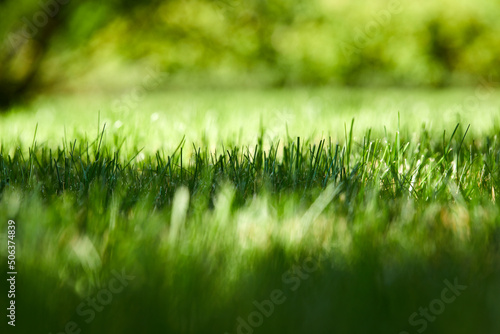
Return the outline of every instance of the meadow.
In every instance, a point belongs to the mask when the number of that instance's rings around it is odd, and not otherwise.
[[[18,333],[396,333],[498,333],[500,329],[500,221],[499,216],[500,170],[500,92],[486,86],[475,89],[412,90],[408,89],[300,88],[256,90],[194,90],[153,91],[133,100],[129,96],[89,95],[38,96],[33,102],[17,106],[0,117],[0,241],[6,246],[8,220],[15,220],[17,249],[16,318]],[[7,260],[7,247],[0,247],[0,254]]]

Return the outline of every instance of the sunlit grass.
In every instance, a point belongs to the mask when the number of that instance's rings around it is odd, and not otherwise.
[[[180,90],[153,92],[125,105],[115,103],[129,94],[72,96],[40,97],[30,105],[17,108],[6,115],[0,115],[0,126],[1,142],[11,148],[19,142],[26,148],[32,143],[34,129],[38,123],[38,143],[46,143],[52,147],[59,145],[62,139],[87,138],[92,141],[106,123],[105,143],[112,146],[118,139],[125,139],[124,147],[131,151],[144,147],[144,152],[153,153],[157,150],[173,150],[185,135],[188,151],[193,143],[213,148],[222,145],[254,146],[264,128],[264,143],[286,139],[287,131],[290,137],[301,137],[318,141],[331,136],[336,141],[344,138],[344,124],[349,124],[352,118],[357,119],[353,137],[359,141],[369,127],[379,138],[398,128],[398,113],[401,113],[400,126],[401,134],[414,133],[423,123],[431,133],[441,135],[444,130],[451,131],[456,123],[471,124],[471,134],[478,135],[495,130],[495,124],[499,124],[498,107],[500,100],[500,93],[494,90],[484,91],[461,89],[439,91],[425,90],[342,89],[336,88],[312,89],[298,89],[291,90],[184,91]]]

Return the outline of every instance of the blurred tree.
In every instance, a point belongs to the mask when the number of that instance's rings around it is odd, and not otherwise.
[[[41,89],[53,87],[84,89],[89,82],[95,90],[97,82],[104,77],[108,80],[103,86],[107,88],[123,83],[130,64],[140,59],[152,60],[164,70],[177,76],[172,82],[182,85],[256,86],[317,85],[333,83],[351,85],[375,85],[386,84],[412,86],[443,86],[455,84],[476,84],[480,77],[488,77],[500,64],[500,24],[497,17],[500,12],[500,4],[485,0],[465,0],[461,2],[424,0],[417,5],[397,0],[363,0],[355,2],[320,0],[303,1],[294,0],[148,0],[139,2],[130,0],[82,0],[78,2],[67,0],[0,0],[0,36],[5,35],[0,50],[0,108],[26,100]],[[111,71],[106,66],[113,63],[126,64]],[[490,81],[498,81],[498,75],[496,71]]]
[[[7,30],[0,52],[0,108],[5,107],[24,98],[36,88],[36,76],[39,71],[41,63],[55,35],[64,30],[71,11],[75,6],[71,4],[66,4],[66,0],[58,2],[54,0],[38,5],[19,2],[19,6],[26,6],[24,11],[11,4],[15,1],[3,1],[0,5],[2,12],[14,11],[14,15],[20,13],[24,14],[17,22],[10,20],[11,25],[3,25],[3,31]]]
[[[14,103],[27,99],[40,88],[40,82],[37,75],[41,72],[41,65],[49,53],[52,43],[56,40],[64,40],[67,47],[73,47],[104,25],[109,18],[109,13],[125,16],[139,6],[151,6],[159,1],[151,0],[139,2],[128,0],[114,0],[104,3],[93,0],[75,2],[68,0],[47,0],[38,2],[30,0],[24,1],[5,0],[0,2],[0,12],[10,14],[9,19],[0,24],[0,32],[4,32],[4,39],[0,49],[0,110],[4,109]],[[94,23],[90,26],[86,25],[82,30],[86,30],[84,35],[74,29],[73,21],[78,17],[83,7],[88,8],[93,8],[94,13],[107,13],[96,18],[86,20]]]

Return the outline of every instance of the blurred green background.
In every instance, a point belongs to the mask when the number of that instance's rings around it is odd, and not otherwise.
[[[169,78],[161,82],[162,87],[271,87],[314,85],[399,86],[421,86],[440,87],[452,85],[473,86],[483,81],[493,83],[499,80],[498,68],[500,63],[500,3],[486,0],[436,1],[427,0],[416,2],[393,0],[358,1],[336,0],[287,1],[279,0],[224,0],[114,1],[23,0],[0,2],[0,35],[2,39],[0,55],[0,103],[5,106],[17,101],[23,101],[41,91],[62,92],[114,91],[133,86],[144,79],[145,71],[167,73]]]

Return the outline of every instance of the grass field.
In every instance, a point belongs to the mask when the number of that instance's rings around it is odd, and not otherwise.
[[[500,191],[500,92],[455,89],[443,91],[318,89],[256,91],[177,91],[166,93],[150,93],[126,107],[121,98],[111,99],[100,95],[45,97],[0,117],[0,240],[7,246],[8,219],[16,221],[16,329],[21,333],[304,333],[500,333],[500,223],[498,195]],[[0,247],[4,268],[7,273],[7,247]]]

